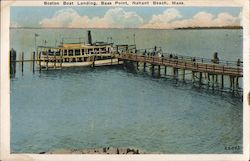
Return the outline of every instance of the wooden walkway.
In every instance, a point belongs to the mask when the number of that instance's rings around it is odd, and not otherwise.
[[[218,75],[225,75],[235,77],[243,77],[243,70],[242,66],[237,66],[237,62],[235,60],[235,64],[217,64],[208,62],[194,61],[183,58],[176,58],[178,59],[173,58],[154,56],[150,56],[134,54],[115,54],[115,57],[121,60],[125,60],[143,63],[148,63],[154,66],[164,66],[171,67],[177,69],[189,70],[193,72],[197,72],[213,74]]]
[[[36,52],[31,53],[31,59],[27,60],[24,60],[24,53],[21,53],[19,60],[16,60],[16,55],[10,55],[10,72],[14,77],[16,70],[16,63],[20,63],[22,74],[23,72],[25,62],[31,62],[32,64],[33,74],[35,71],[35,65],[37,64],[40,72],[42,69],[42,62],[45,70],[49,70],[49,63],[52,64],[53,69],[62,68],[62,63],[81,63],[85,62],[88,63],[87,66],[95,67],[95,63],[101,56],[107,57],[111,60],[110,65],[123,64],[129,68],[131,63],[133,67],[135,62],[138,70],[141,63],[143,66],[144,73],[148,66],[152,73],[152,76],[162,77],[161,67],[164,67],[164,76],[170,76],[178,80],[183,80],[184,82],[191,79],[194,84],[198,83],[199,86],[207,85],[208,87],[213,89],[219,86],[222,89],[229,87],[233,92],[241,90],[241,82],[243,75],[243,62],[240,62],[240,60],[234,61],[221,61],[221,60],[217,63],[213,63],[211,59],[184,56],[180,55],[163,53],[164,54],[160,56],[153,51],[149,52],[145,52],[147,50],[143,50],[144,52],[139,52],[137,51],[133,52],[125,50],[121,53],[115,52],[107,55],[99,54],[96,55],[92,54],[77,56],[73,56],[67,57],[54,55],[49,57],[48,55],[43,57],[40,55],[36,55]],[[113,63],[112,64],[113,60],[117,60],[117,63]],[[226,77],[230,81],[224,81]],[[155,69],[158,71],[155,74]],[[189,74],[192,74],[190,78]]]

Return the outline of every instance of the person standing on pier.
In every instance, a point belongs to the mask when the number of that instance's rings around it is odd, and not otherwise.
[[[216,51],[214,54],[214,58],[212,60],[213,63],[218,64],[219,64],[219,60],[218,53]]]
[[[237,66],[239,67],[241,64],[241,62],[239,58],[237,61]]]

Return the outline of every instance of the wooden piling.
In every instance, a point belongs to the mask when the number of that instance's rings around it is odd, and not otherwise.
[[[176,76],[176,72],[174,67],[173,69],[173,77],[175,80]]]
[[[152,72],[152,76],[154,76],[154,65],[152,63],[152,69],[151,67]]]
[[[29,61],[30,67],[30,71],[32,71],[32,65],[33,53],[30,53],[30,63]]]
[[[158,65],[158,77],[160,77],[160,73],[161,67],[162,66]]]
[[[195,81],[195,73],[196,72],[192,71],[192,80],[193,84]]]
[[[33,70],[33,74],[35,71],[35,61],[36,57],[35,54],[37,53],[33,52],[33,61],[32,59],[33,66],[32,64]]]
[[[178,68],[173,68],[173,75],[174,79],[176,79],[177,81],[178,77]]]
[[[230,89],[233,90],[233,76],[229,76],[230,82]]]
[[[214,82],[215,84],[214,74],[212,74],[212,89],[214,89]]]
[[[62,57],[63,52],[61,50],[60,55],[60,68],[62,69],[63,55]]]
[[[236,77],[236,88],[240,87],[239,86],[239,77]]]
[[[235,92],[235,77],[232,77],[232,81],[233,93]]]
[[[183,69],[183,76],[182,77],[184,83],[185,80],[185,69]]]
[[[167,74],[167,66],[164,66],[164,73],[166,77]]]
[[[48,65],[49,61],[48,52],[46,52],[46,70],[48,70]]]
[[[24,63],[24,52],[22,52],[21,59],[21,70],[23,73]]]
[[[16,51],[13,49],[11,49],[10,54],[10,65],[9,63],[10,67],[10,75],[11,77],[15,77],[16,69]]]
[[[144,73],[146,70],[146,63],[144,61],[143,68]]]
[[[201,88],[202,84],[202,72],[199,72],[199,85]]]
[[[38,55],[40,56],[38,56],[39,66],[39,71],[41,71],[41,67],[42,69],[41,64],[41,53],[40,51]]]
[[[176,77],[176,81],[178,79],[179,71],[179,69],[177,68],[175,69]]]
[[[221,78],[221,89],[225,88],[224,87],[224,75],[222,73]]]

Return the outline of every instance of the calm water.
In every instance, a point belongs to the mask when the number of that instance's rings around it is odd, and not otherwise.
[[[15,153],[23,152],[38,153],[44,151],[51,151],[59,149],[72,149],[112,147],[128,147],[137,148],[149,153],[242,153],[242,103],[241,99],[233,97],[228,93],[223,94],[204,89],[197,89],[189,84],[177,83],[170,79],[162,78],[158,79],[142,73],[135,73],[125,70],[121,67],[75,68],[45,71],[32,73],[29,64],[25,64],[23,75],[18,68],[15,78],[11,78],[11,151]],[[156,45],[162,47],[164,51],[174,52],[179,54],[211,58],[213,52],[218,51],[221,59],[234,60],[242,57],[242,30],[130,30],[111,29],[109,30],[92,30],[93,39],[103,41],[112,36],[113,42],[124,43],[133,43],[133,33],[136,33],[136,43],[138,48],[152,47]],[[34,33],[38,33],[37,44],[39,45],[45,38],[49,45],[54,45],[61,37],[85,35],[85,30],[18,30],[11,30],[11,46],[19,52],[24,51],[26,59],[30,57],[30,53],[34,50]],[[226,150],[225,147],[240,146],[240,150],[234,151]]]

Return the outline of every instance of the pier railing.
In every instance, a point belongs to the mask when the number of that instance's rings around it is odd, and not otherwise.
[[[153,48],[139,49],[135,50],[137,51],[136,53],[137,55],[148,56],[157,56],[162,55],[166,58],[168,58],[172,57],[178,59],[182,59],[186,61],[194,61],[198,63],[205,63],[209,64],[213,61],[211,59],[205,58],[194,56],[187,56],[174,53],[164,52],[161,51],[163,50],[159,47],[155,48]],[[238,62],[236,61],[220,60],[219,63],[220,65],[229,66],[237,66],[243,67],[243,61]]]

